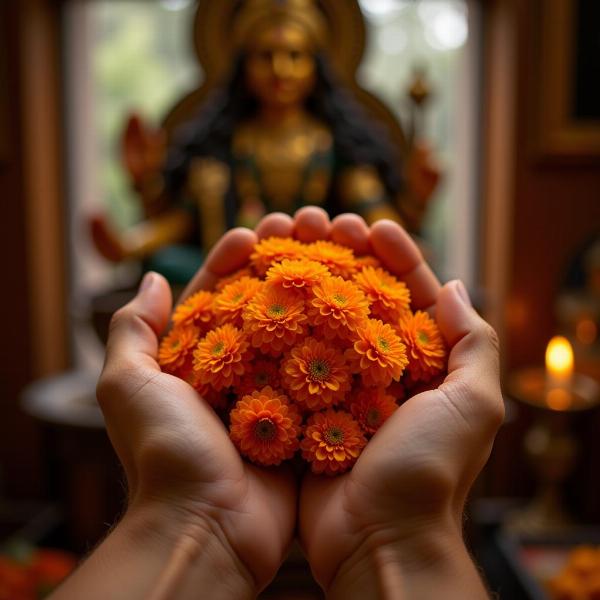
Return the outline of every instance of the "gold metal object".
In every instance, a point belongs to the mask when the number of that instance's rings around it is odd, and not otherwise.
[[[564,388],[555,388],[548,385],[546,370],[542,368],[531,368],[518,371],[509,378],[507,389],[510,396],[534,409],[534,422],[524,438],[525,454],[536,475],[537,483],[536,493],[528,505],[515,511],[507,518],[505,526],[509,531],[519,534],[538,534],[558,531],[571,527],[575,521],[564,507],[562,489],[576,462],[579,445],[571,430],[571,418],[574,413],[592,409],[600,404],[600,384],[593,379],[581,374],[573,374],[569,386]]]

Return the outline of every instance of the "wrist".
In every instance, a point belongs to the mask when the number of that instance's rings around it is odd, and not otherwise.
[[[143,548],[160,558],[155,576],[153,599],[176,597],[181,598],[196,598],[200,592],[210,590],[211,598],[220,599],[238,599],[253,598],[257,595],[254,578],[236,554],[219,524],[213,518],[157,501],[145,501],[132,504],[119,525],[135,547]]]
[[[389,530],[375,532],[369,535],[339,567],[327,590],[327,598],[331,600],[360,598],[366,600],[397,598],[429,598],[443,595],[446,600],[461,599],[467,597],[476,599],[488,597],[480,577],[464,543],[461,532],[451,523],[444,525],[415,526],[410,532]]]

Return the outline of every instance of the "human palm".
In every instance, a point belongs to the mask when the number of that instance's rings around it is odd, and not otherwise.
[[[224,426],[209,405],[198,397],[197,392],[183,380],[162,372],[156,361],[158,338],[167,325],[172,307],[169,287],[163,278],[152,274],[152,284],[131,303],[116,314],[112,323],[105,368],[98,387],[98,398],[105,415],[108,432],[126,472],[130,490],[131,503],[159,502],[200,521],[228,543],[238,559],[250,572],[258,587],[262,587],[272,578],[284,557],[292,538],[296,516],[296,483],[286,469],[259,469],[243,461],[231,441]],[[236,269],[256,241],[256,236],[248,230],[235,230],[223,239],[189,288],[210,287],[216,278]]]

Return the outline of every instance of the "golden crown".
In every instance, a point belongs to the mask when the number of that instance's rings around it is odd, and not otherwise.
[[[253,32],[257,30],[259,26],[275,21],[291,21],[300,26],[309,34],[312,40],[317,47],[325,46],[327,39],[327,23],[323,13],[312,0],[244,0],[235,18],[234,35],[236,45],[244,46]]]

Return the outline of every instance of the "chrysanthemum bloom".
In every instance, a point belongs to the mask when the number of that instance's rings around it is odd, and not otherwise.
[[[184,376],[188,372],[191,367],[193,352],[199,340],[199,329],[193,325],[186,324],[174,327],[161,341],[158,352],[158,363],[163,371],[180,376]]]
[[[365,432],[369,434],[374,434],[385,421],[391,416],[398,406],[395,401],[394,397],[386,393],[386,388],[360,388],[353,396],[350,403],[350,411]]]
[[[190,296],[176,308],[172,316],[172,320],[175,325],[186,324],[193,324],[199,327],[202,331],[207,331],[214,316],[212,309],[213,299],[214,295],[210,291],[201,290]]]
[[[410,309],[410,293],[405,283],[400,281],[383,269],[370,267],[366,267],[353,276],[356,284],[366,295],[370,303],[371,316],[381,319],[385,322],[397,322],[402,314]]]
[[[226,286],[233,282],[237,281],[243,277],[253,277],[254,273],[250,267],[244,267],[229,275],[221,278],[215,285],[215,290],[218,292],[222,291]]]
[[[360,270],[366,267],[381,268],[382,266],[380,261],[375,257],[371,255],[363,255],[365,256],[356,257],[355,260],[357,269]]]
[[[363,383],[368,386],[388,386],[393,380],[398,381],[408,363],[406,348],[397,334],[390,325],[378,320],[369,319],[357,331],[357,340],[347,354],[355,364],[356,372],[360,372]]]
[[[357,268],[353,251],[349,248],[334,243],[329,241],[316,241],[306,246],[305,251],[305,255],[308,259],[319,262],[327,267],[332,275],[348,278],[354,274]]]
[[[250,256],[251,263],[257,273],[261,276],[265,275],[268,269],[275,263],[280,262],[285,259],[297,259],[304,255],[304,245],[297,241],[289,238],[274,237],[270,237],[260,241],[254,248],[253,252]]]
[[[331,338],[337,335],[344,338],[355,332],[368,317],[369,313],[368,300],[362,291],[358,289],[354,282],[345,280],[340,276],[325,278],[312,288],[314,297],[310,302],[309,315],[312,324],[318,327],[323,327],[322,332],[326,337]]]
[[[269,386],[273,389],[280,389],[281,383],[278,361],[260,359],[250,362],[246,371],[235,388],[235,391],[239,397],[249,394],[264,387]]]
[[[241,328],[243,323],[242,318],[242,311],[250,299],[254,297],[264,284],[259,279],[251,277],[244,277],[225,286],[222,291],[215,296],[213,305],[217,324],[231,323]]]
[[[266,466],[279,464],[284,460],[291,458],[299,447],[299,439],[301,418],[295,406],[291,405],[285,395],[267,386],[259,391],[255,391],[239,400],[230,414],[230,437],[241,453],[257,464]]]
[[[199,342],[193,354],[194,358],[193,367],[198,376],[199,380],[211,385],[217,391],[234,385],[244,373],[251,358],[251,354],[248,350],[249,344],[243,332],[232,325],[228,323],[209,332]]]
[[[296,289],[302,291],[307,291],[314,285],[321,280],[330,275],[328,268],[324,265],[316,261],[307,260],[292,260],[286,259],[271,267],[267,272],[266,281],[274,285],[278,285],[290,289]]]
[[[353,417],[346,412],[330,409],[326,411],[313,414],[308,420],[300,446],[303,458],[311,464],[312,471],[317,474],[337,475],[346,471],[354,464],[367,442],[365,437],[359,425]]]
[[[267,354],[278,354],[288,347],[294,344],[299,337],[305,333],[305,328],[303,324],[308,320],[304,310],[305,303],[301,294],[294,290],[280,288],[265,284],[261,291],[247,304],[243,312],[244,328],[250,339],[252,346]]]
[[[283,385],[293,399],[303,408],[311,410],[319,410],[337,404],[343,400],[351,385],[351,374],[342,352],[335,347],[328,346],[314,338],[306,338],[303,342],[292,349],[289,357],[283,361],[281,369]]]
[[[435,321],[425,312],[417,311],[413,316],[409,313],[399,320],[398,330],[407,347],[408,362],[408,370],[410,377],[413,381],[427,381],[443,372],[446,366],[446,348],[443,338]]]

